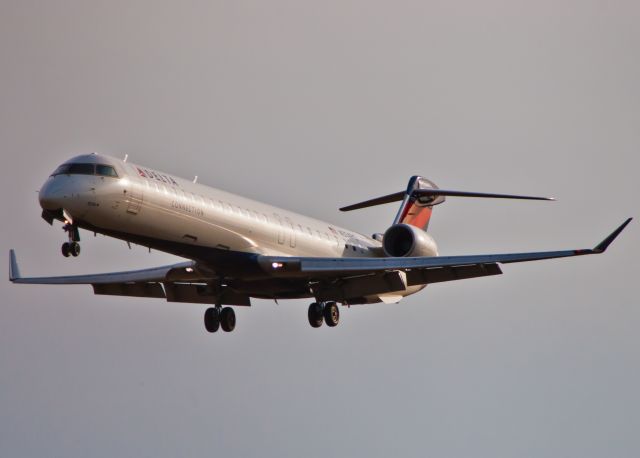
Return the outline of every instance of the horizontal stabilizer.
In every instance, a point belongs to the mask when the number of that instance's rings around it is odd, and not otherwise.
[[[399,192],[383,196],[365,201],[340,208],[340,211],[350,211],[368,207],[386,204],[403,200],[405,194],[404,190]]]
[[[554,197],[545,197],[507,194],[474,192],[449,190],[433,188],[424,188],[422,189],[416,189],[412,191],[411,196],[419,198],[437,197],[441,196],[460,197],[491,198],[513,199],[526,200],[532,200],[555,201]],[[406,194],[405,191],[398,192],[375,198],[340,208],[340,211],[350,211],[389,203],[393,202],[402,201]]]
[[[449,190],[437,189],[418,189],[413,192],[413,194],[419,197],[438,196],[466,197],[487,198],[519,199],[522,200],[536,200],[555,201],[555,198],[551,197],[541,197],[535,196],[515,195],[507,194],[489,193],[473,192]]]

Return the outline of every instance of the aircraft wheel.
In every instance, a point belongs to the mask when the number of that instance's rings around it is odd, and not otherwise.
[[[220,324],[220,316],[218,310],[215,308],[209,308],[205,311],[204,318],[204,322],[206,330],[211,333],[218,331]]]
[[[65,257],[69,257],[71,253],[71,248],[69,243],[67,242],[66,242],[62,244],[61,249],[62,255]]]
[[[308,318],[310,325],[314,328],[318,328],[322,326],[323,320],[323,309],[321,304],[315,302],[310,305],[308,311]]]
[[[230,332],[234,330],[236,323],[236,319],[234,310],[230,307],[226,307],[222,309],[220,316],[220,322],[222,329],[226,332]]]
[[[70,254],[75,257],[77,257],[80,253],[81,249],[80,248],[80,244],[77,242],[72,242],[70,245]]]
[[[338,325],[339,321],[339,310],[337,304],[334,302],[327,302],[324,308],[324,317],[326,324],[330,327],[334,327]]]

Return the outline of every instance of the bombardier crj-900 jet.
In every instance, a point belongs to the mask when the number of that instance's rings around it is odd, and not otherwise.
[[[43,219],[52,225],[55,220],[62,222],[69,239],[61,246],[64,257],[80,255],[80,229],[109,236],[188,259],[184,262],[148,269],[86,275],[27,278],[21,276],[14,251],[10,250],[10,280],[15,283],[36,284],[91,284],[95,294],[159,298],[172,302],[212,304],[203,315],[206,331],[233,331],[236,321],[233,306],[250,306],[252,298],[276,300],[285,299],[313,298],[307,312],[310,325],[316,329],[324,323],[333,328],[339,321],[339,304],[395,303],[433,283],[501,274],[500,264],[602,253],[632,219],[630,218],[592,249],[461,256],[439,256],[437,245],[427,230],[434,206],[443,203],[448,196],[542,200],[553,198],[443,190],[425,178],[413,175],[405,190],[341,208],[346,211],[395,202],[402,202],[393,223],[384,233],[369,237],[331,224],[209,187],[162,172],[112,157],[93,153],[75,157],[60,165],[45,182],[39,193]]]

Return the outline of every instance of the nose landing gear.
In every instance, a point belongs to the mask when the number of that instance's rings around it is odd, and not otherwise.
[[[62,244],[61,251],[63,256],[67,257],[71,256],[76,257],[80,254],[81,249],[79,244],[80,238],[78,227],[72,224],[68,223],[63,226],[63,230],[68,233],[69,241]]]
[[[69,257],[70,255],[76,257],[80,254],[80,244],[77,242],[66,242],[62,244],[61,251],[64,257]]]

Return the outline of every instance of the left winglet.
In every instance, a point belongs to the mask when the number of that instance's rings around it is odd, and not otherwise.
[[[10,252],[9,278],[9,280],[13,282],[15,280],[20,278],[21,277],[19,269],[17,262],[15,253],[14,249],[11,249]]]
[[[610,245],[632,220],[634,218],[629,218],[624,222],[615,230],[594,248],[593,252],[597,253],[601,253],[605,252],[609,245]]]

